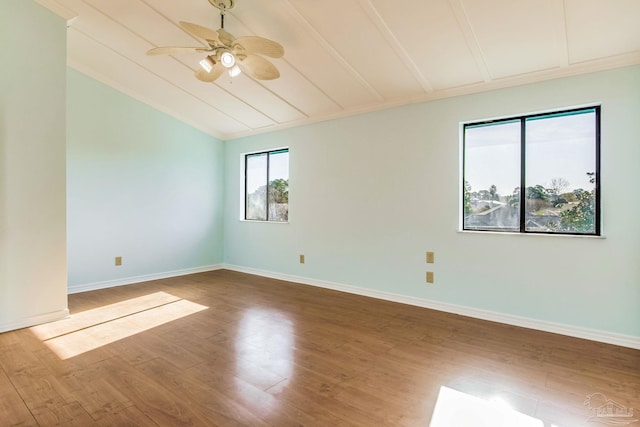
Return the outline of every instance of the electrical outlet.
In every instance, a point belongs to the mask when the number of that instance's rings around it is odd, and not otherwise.
[[[429,263],[434,263],[434,252],[432,252],[428,251],[427,253],[426,251],[426,262]]]
[[[429,271],[430,272],[426,272],[426,282],[429,283],[433,284],[434,282],[434,273]]]
[[[302,264],[306,263],[305,262],[305,255],[301,254],[299,256],[299,262]]]
[[[122,258],[121,256],[117,256],[116,258],[115,256],[115,266],[121,266],[122,264]]]

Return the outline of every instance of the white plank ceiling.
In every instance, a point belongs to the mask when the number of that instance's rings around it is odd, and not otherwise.
[[[220,27],[219,11],[206,0],[35,0],[68,20],[68,65],[216,137],[223,140],[395,106],[640,63],[640,0],[260,0],[238,0],[225,19],[225,29],[235,36],[258,35],[280,42],[285,48],[285,57],[271,60],[281,72],[280,79],[258,82],[243,74],[232,79],[225,74],[214,83],[203,83],[193,76],[204,53],[179,56],[146,56],[145,51],[157,46],[199,46],[198,41],[179,28],[178,21],[188,21],[215,29]]]

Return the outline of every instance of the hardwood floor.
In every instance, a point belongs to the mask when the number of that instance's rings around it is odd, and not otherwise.
[[[640,351],[545,333],[317,288],[222,270],[69,296],[71,318],[46,325],[0,334],[0,426],[60,425],[65,426],[427,426],[437,427],[486,426],[564,427],[605,425],[589,421],[593,409],[609,399],[640,414]],[[603,393],[592,397],[590,407],[583,404],[592,393]],[[616,419],[630,421],[638,417]]]

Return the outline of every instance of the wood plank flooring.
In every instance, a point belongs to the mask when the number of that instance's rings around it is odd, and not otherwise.
[[[223,270],[71,295],[69,299],[71,318],[46,325],[0,334],[0,426],[408,426],[456,427],[475,426],[571,427],[604,425],[605,417],[589,421],[595,408],[609,399],[640,416],[640,351],[535,331],[410,306]],[[592,397],[591,406],[583,404],[592,393],[603,393]]]

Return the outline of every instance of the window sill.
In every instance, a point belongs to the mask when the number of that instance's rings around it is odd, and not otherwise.
[[[251,223],[257,223],[276,224],[289,224],[289,221],[269,221],[257,220],[253,220],[239,219],[240,222]]]
[[[463,230],[458,229],[457,233],[463,234],[494,235],[524,236],[531,237],[561,238],[569,238],[590,239],[603,240],[607,237],[603,235],[598,236],[592,235],[583,235],[561,234],[554,234],[532,233],[509,232],[487,231]]]

